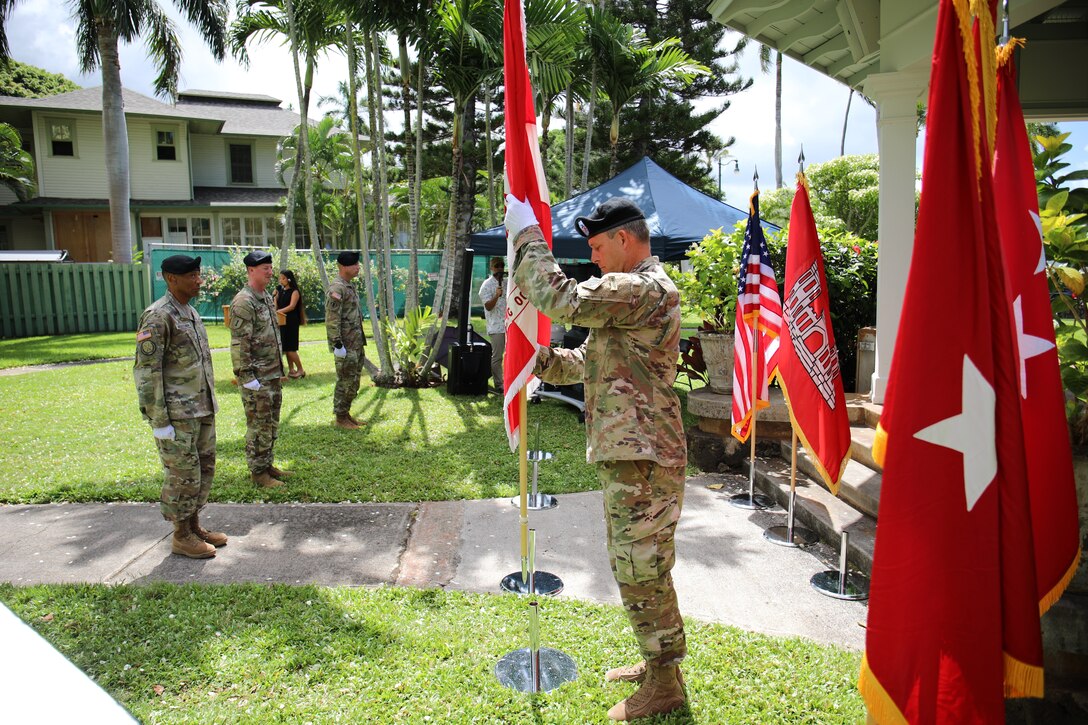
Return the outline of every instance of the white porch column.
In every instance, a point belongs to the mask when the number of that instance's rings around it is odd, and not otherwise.
[[[877,332],[876,369],[872,377],[871,399],[874,403],[883,404],[912,254],[915,227],[914,204],[916,165],[916,103],[928,81],[928,73],[914,71],[900,71],[869,75],[864,82],[865,93],[878,104],[878,141],[880,157],[879,242],[877,292]]]

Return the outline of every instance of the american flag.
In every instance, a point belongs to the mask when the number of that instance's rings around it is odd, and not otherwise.
[[[782,324],[782,307],[776,280],[770,261],[765,237],[759,220],[758,190],[750,197],[750,211],[741,255],[736,310],[735,340],[732,401],[732,434],[742,442],[748,440],[753,414],[753,357],[756,362],[755,379],[758,395],[755,401],[755,409],[769,406],[768,382],[777,374],[777,355]]]

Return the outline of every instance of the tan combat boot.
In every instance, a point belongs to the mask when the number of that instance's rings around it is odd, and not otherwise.
[[[354,416],[349,413],[346,417],[353,423],[358,427],[361,427],[366,424],[354,418]]]
[[[199,523],[198,512],[192,515],[189,519],[190,527],[192,533],[205,542],[217,548],[226,545],[228,541],[227,535],[221,532],[215,532],[209,531],[201,527]]]
[[[344,429],[353,430],[359,429],[360,426],[348,415],[337,415],[333,425]]]
[[[171,549],[172,553],[196,559],[215,557],[215,547],[196,536],[191,529],[189,519],[187,519],[174,522],[174,532]]]
[[[607,712],[611,720],[626,721],[672,712],[684,706],[686,698],[680,679],[678,666],[661,667],[652,665],[647,668],[645,678],[639,689],[630,697],[620,702]]]
[[[282,481],[270,475],[269,469],[258,473],[251,474],[252,481],[257,485],[263,488],[277,488],[285,485]]]
[[[605,676],[606,682],[613,682],[620,681],[625,682],[640,683],[644,681],[647,669],[645,661],[641,661],[636,664],[615,668],[608,671]],[[684,687],[684,680],[681,672],[677,668],[677,678],[681,686]]]
[[[293,475],[294,471],[280,469],[273,465],[268,468],[268,472],[273,478],[281,480],[289,477]]]

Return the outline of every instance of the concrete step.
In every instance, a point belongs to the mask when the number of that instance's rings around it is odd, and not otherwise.
[[[872,455],[872,448],[875,437],[875,429],[868,426],[856,426],[851,426],[851,459],[856,461],[875,471],[882,471],[882,467],[877,464]]]
[[[796,481],[795,524],[811,529],[824,542],[838,552],[841,542],[842,531],[849,531],[847,559],[852,568],[869,574],[871,570],[876,528],[875,518],[855,509],[845,501],[834,496],[822,485],[799,473]],[[757,457],[755,481],[758,489],[770,496],[783,508],[788,510],[790,489],[790,463],[774,457]]]
[[[845,472],[840,480],[839,497],[855,509],[875,519],[878,511],[882,474],[852,459],[847,465]],[[830,494],[825,487],[814,463],[806,450],[799,444],[798,453],[798,470]],[[784,442],[780,443],[780,454],[787,466],[787,476],[791,452],[789,443]]]

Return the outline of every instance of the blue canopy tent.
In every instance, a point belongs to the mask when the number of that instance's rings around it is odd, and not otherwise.
[[[576,217],[590,215],[598,205],[611,198],[621,196],[634,201],[645,213],[650,230],[652,253],[664,261],[682,260],[691,245],[700,241],[712,230],[723,226],[728,232],[739,221],[747,219],[747,212],[713,198],[689,186],[670,174],[648,157],[643,157],[640,161],[603,184],[552,207],[553,238],[553,253],[556,258],[589,259],[590,253],[586,239],[575,230],[574,223]],[[497,256],[506,254],[506,234],[502,225],[470,234],[469,243],[477,255]],[[778,231],[777,226],[764,222],[765,230]]]

